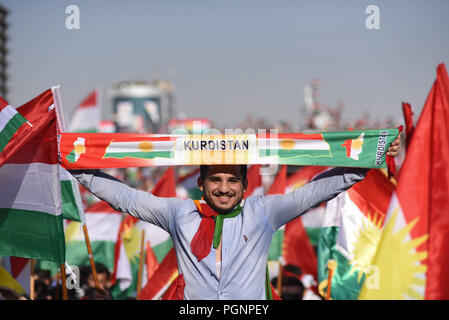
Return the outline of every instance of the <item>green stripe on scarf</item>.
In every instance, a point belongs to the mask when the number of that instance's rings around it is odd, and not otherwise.
[[[227,214],[217,214],[219,215],[213,217],[215,221],[215,225],[213,242],[213,246],[216,250],[218,248],[221,238],[224,219],[228,218],[232,218],[238,215],[239,215],[242,210],[242,209],[241,205],[238,205],[233,211]]]

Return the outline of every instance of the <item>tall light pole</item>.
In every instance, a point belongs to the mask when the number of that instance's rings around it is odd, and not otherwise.
[[[7,9],[0,5],[0,96],[6,99],[6,96],[8,92],[7,79],[8,81],[7,66],[8,68],[7,56],[8,52],[7,45],[8,38],[7,34],[8,24],[6,20],[9,13]]]

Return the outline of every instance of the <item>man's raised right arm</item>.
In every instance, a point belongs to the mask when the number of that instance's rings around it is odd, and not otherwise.
[[[183,200],[174,198],[167,198],[157,197],[148,192],[134,189],[117,179],[99,170],[69,170],[70,173],[85,187],[97,197],[109,203],[115,210],[127,213],[139,219],[149,222],[169,231],[177,207],[181,204]]]

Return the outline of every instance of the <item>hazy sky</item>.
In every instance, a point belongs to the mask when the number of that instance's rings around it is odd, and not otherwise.
[[[70,113],[89,91],[95,87],[105,88],[119,80],[153,80],[157,72],[162,79],[169,77],[175,84],[176,109],[190,117],[210,117],[217,125],[232,127],[247,114],[267,116],[274,120],[285,119],[296,123],[299,118],[298,110],[303,104],[303,87],[313,79],[322,79],[321,101],[333,106],[340,100],[346,104],[344,115],[353,119],[369,111],[372,117],[384,119],[388,115],[401,119],[401,101],[409,101],[418,115],[434,80],[438,63],[445,62],[449,68],[449,0],[329,1],[170,1],[38,0],[0,0],[1,4],[9,9],[10,87],[9,102],[17,107],[53,85],[60,84],[64,108]],[[380,8],[380,30],[368,30],[365,26],[365,8],[372,3]],[[65,26],[67,5],[76,4],[80,10],[80,30],[67,30]],[[110,107],[105,99],[103,107]]]

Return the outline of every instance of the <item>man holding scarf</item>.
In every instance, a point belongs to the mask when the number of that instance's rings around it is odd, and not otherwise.
[[[206,299],[219,300],[258,300],[271,298],[271,289],[266,283],[268,253],[273,233],[284,224],[326,201],[330,200],[364,178],[369,169],[359,168],[334,168],[323,173],[302,187],[286,195],[251,196],[243,200],[243,195],[247,186],[246,173],[246,165],[211,165],[201,167],[201,174],[197,181],[204,200],[199,201],[183,200],[176,198],[159,198],[147,192],[136,190],[99,170],[70,170],[80,183],[101,199],[107,201],[113,208],[163,228],[171,235],[176,253],[179,271],[185,282],[183,298],[198,300]],[[399,136],[389,147],[386,155],[393,156],[397,155],[399,148]]]

